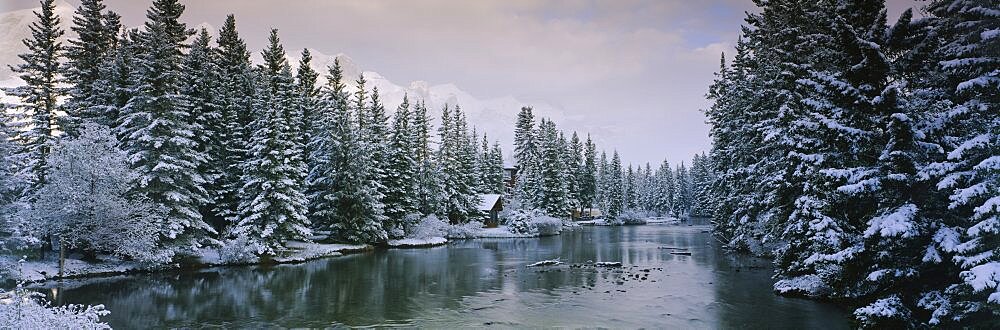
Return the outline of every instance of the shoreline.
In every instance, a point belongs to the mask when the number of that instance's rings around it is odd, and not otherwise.
[[[297,241],[290,242],[289,247],[298,250],[287,256],[261,259],[255,262],[222,262],[219,258],[217,249],[210,250],[198,255],[188,256],[196,261],[184,260],[165,265],[147,266],[132,261],[105,261],[94,263],[67,257],[64,276],[58,276],[58,260],[31,261],[23,262],[21,275],[6,280],[22,281],[31,286],[58,281],[108,278],[116,276],[146,274],[163,271],[196,270],[217,267],[260,266],[291,264],[297,264],[315,260],[338,257],[382,249],[419,249],[446,246],[453,240],[538,238],[559,235],[530,235],[505,232],[500,234],[504,227],[484,228],[476,237],[460,238],[433,237],[421,239],[398,239],[375,245],[371,244],[330,244],[301,242]],[[582,223],[578,221],[571,225],[564,225],[563,231],[595,224]],[[630,225],[647,225],[678,224],[680,220],[673,222],[650,221],[644,224],[627,224]],[[597,226],[615,226],[602,224]]]

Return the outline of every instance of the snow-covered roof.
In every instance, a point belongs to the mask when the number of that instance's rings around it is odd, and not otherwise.
[[[488,211],[492,210],[502,196],[498,194],[479,194],[480,200],[480,204],[479,202],[478,210],[483,211]]]

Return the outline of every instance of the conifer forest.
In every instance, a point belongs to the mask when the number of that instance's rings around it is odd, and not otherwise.
[[[198,3],[188,0],[109,1],[16,0],[0,7],[0,80],[0,170],[0,328],[381,327],[438,328],[499,327],[714,328],[1000,328],[1000,3],[992,0],[746,0],[738,4],[669,2],[567,4],[415,3],[332,1],[309,13],[278,2]],[[338,41],[382,64],[380,43],[401,42],[417,52],[435,49],[473,63],[544,63],[578,89],[591,83],[582,72],[608,78],[595,84],[610,91],[605,95],[580,90],[552,103],[476,98],[452,85],[398,85],[344,56],[322,55],[310,42],[334,51]],[[579,64],[611,55],[545,47],[606,45],[633,61],[655,54],[664,61],[706,61],[704,67],[682,63],[671,77],[654,76],[652,81],[689,79],[700,92],[654,91],[620,77],[640,68],[619,62],[613,69]],[[663,25],[673,9],[718,26],[680,37],[690,44],[718,33],[729,38],[675,57],[628,47],[669,47],[631,39],[674,40]],[[503,78],[475,73],[489,67],[445,60],[422,64],[427,55],[385,54],[401,65],[471,76],[476,85],[505,86]],[[511,55],[461,56],[477,45],[434,45],[479,30],[479,24],[525,28],[468,38],[524,44]],[[568,107],[593,99],[653,97],[661,115],[646,113],[637,102],[593,113]],[[327,13],[351,22],[350,13],[386,18],[349,29],[329,28],[305,17]],[[513,26],[496,17],[468,20],[491,11],[519,13]],[[682,93],[702,106],[686,107],[669,101]],[[454,22],[405,23],[428,17],[457,18]],[[577,39],[546,39],[540,34],[559,32]],[[266,10],[275,22],[261,21],[253,10]],[[640,131],[647,120],[665,131]],[[360,41],[382,32],[390,39]]]

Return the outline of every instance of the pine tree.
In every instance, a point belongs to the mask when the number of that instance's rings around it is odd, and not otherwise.
[[[299,137],[299,141],[303,146],[303,154],[302,158],[306,160],[307,167],[313,166],[313,161],[309,158],[312,153],[311,141],[314,135],[318,134],[316,124],[320,118],[318,114],[319,102],[319,90],[317,83],[319,74],[311,67],[312,56],[308,49],[303,49],[295,78],[296,80],[296,90],[299,96],[298,105],[300,106],[301,118],[301,122],[297,124],[301,129],[302,134]]]
[[[64,70],[67,82],[70,86],[68,92],[69,99],[65,105],[65,110],[71,119],[66,121],[66,130],[71,133],[81,121],[89,121],[106,125],[114,122],[106,118],[100,98],[102,85],[101,68],[109,58],[110,53],[115,45],[119,26],[112,21],[108,21],[105,11],[106,7],[101,0],[84,0],[78,7],[73,18],[71,30],[76,33],[77,38],[69,40],[69,45],[66,49],[67,62]],[[111,12],[107,15],[116,15]]]
[[[419,169],[416,157],[415,132],[411,125],[410,105],[408,96],[404,95],[404,99],[395,112],[394,119],[387,157],[388,163],[386,168],[384,206],[385,214],[387,218],[386,229],[391,233],[395,232],[394,238],[400,236],[404,228],[403,220],[408,215],[417,212],[418,205],[417,196],[417,178]]]
[[[537,132],[535,128],[534,120],[534,116],[530,107],[523,107],[519,113],[517,122],[515,127],[514,148],[514,160],[518,169],[518,178],[516,190],[516,195],[522,205],[528,208],[533,208],[538,207],[540,202],[538,199],[540,187],[538,183],[540,174],[538,172],[539,165],[537,160],[539,152]]]
[[[220,94],[221,79],[215,57],[217,52],[210,44],[211,38],[207,30],[201,29],[184,60],[181,92],[187,99],[190,105],[189,118],[191,127],[196,130],[193,135],[194,149],[197,153],[204,155],[204,161],[199,164],[197,171],[202,174],[206,181],[205,189],[210,195],[219,191],[218,180],[222,173],[223,163],[214,157],[220,154],[220,149],[226,148],[226,141],[221,140],[225,132],[225,124],[222,117]],[[214,205],[204,203],[201,207],[201,214],[206,221],[212,225],[217,232],[222,230],[227,223],[219,216],[213,213]]]
[[[301,159],[302,149],[296,128],[302,121],[296,114],[300,108],[296,101],[299,97],[284,50],[280,43],[276,29],[271,29],[268,47],[261,53],[265,63],[259,68],[261,78],[252,127],[249,158],[243,169],[244,185],[240,191],[239,220],[230,231],[230,235],[259,242],[258,254],[273,255],[290,240],[304,240],[311,236],[302,179],[305,169]]]
[[[552,121],[543,119],[539,125],[537,141],[540,150],[538,162],[539,166],[539,174],[541,178],[540,187],[540,197],[537,206],[544,210],[550,216],[562,218],[572,209],[568,195],[567,178],[563,154],[564,149],[555,125]]]
[[[15,138],[22,148],[18,152],[23,168],[16,174],[28,183],[28,190],[24,192],[29,194],[39,188],[47,182],[49,168],[46,159],[54,145],[60,129],[57,113],[60,109],[57,99],[65,94],[61,85],[64,81],[59,72],[61,58],[63,50],[62,44],[58,39],[65,33],[60,27],[60,18],[54,14],[55,5],[53,0],[42,0],[41,12],[33,12],[37,20],[30,25],[31,37],[21,41],[29,52],[17,55],[24,63],[10,67],[14,74],[25,81],[26,85],[5,90],[9,95],[20,98],[21,102],[14,112],[19,115],[11,120],[15,126]]]
[[[616,219],[621,215],[624,210],[625,199],[623,185],[624,181],[622,167],[619,155],[616,150],[613,154],[612,159],[605,172],[606,187],[605,196],[607,203],[605,217],[609,219]]]
[[[418,201],[418,208],[419,212],[426,215],[438,213],[439,207],[439,201],[438,199],[440,187],[437,178],[437,172],[431,149],[431,120],[428,114],[426,104],[422,101],[414,104],[414,110],[412,113],[411,123],[414,133],[414,152],[418,168],[416,181],[417,189],[416,194]]]
[[[691,190],[689,173],[683,162],[677,167],[674,179],[673,209],[675,216],[682,217],[689,215],[691,204]]]
[[[564,158],[563,162],[567,165],[564,178],[566,181],[568,197],[570,203],[570,207],[575,210],[582,208],[583,195],[582,188],[583,184],[581,183],[584,169],[583,158],[584,147],[576,132],[574,132],[564,149]]]
[[[661,164],[657,171],[655,182],[656,188],[654,193],[655,197],[653,198],[654,210],[660,215],[669,215],[673,213],[674,184],[674,174],[673,169],[667,160],[664,160]]]
[[[479,213],[478,206],[478,196],[476,192],[476,176],[474,143],[469,134],[464,114],[458,106],[451,110],[446,104],[442,113],[442,125],[439,131],[441,142],[437,156],[437,162],[440,166],[441,198],[443,203],[441,211],[453,224],[464,223]]]
[[[631,164],[630,164],[625,171],[625,175],[623,179],[623,187],[624,209],[632,211],[636,210],[638,206],[638,200],[637,183],[638,178]]]
[[[598,167],[596,151],[596,147],[588,133],[583,156],[583,162],[580,168],[581,172],[578,177],[579,183],[581,207],[593,208],[597,198],[597,191],[598,177],[597,175]]]
[[[157,0],[147,12],[148,20],[134,41],[143,47],[135,60],[137,66],[131,73],[131,98],[123,109],[117,134],[122,137],[121,143],[130,156],[130,165],[142,174],[136,191],[147,195],[154,203],[167,209],[168,214],[162,232],[171,248],[179,250],[196,250],[204,243],[215,243],[209,236],[215,233],[214,229],[203,221],[198,209],[208,201],[204,186],[207,182],[197,170],[205,160],[204,155],[197,151],[196,133],[200,129],[193,123],[189,100],[181,93],[183,72],[183,43],[193,32],[178,20],[185,7],[175,0]]]
[[[234,16],[228,15],[219,33],[216,61],[221,77],[220,96],[222,122],[224,126],[221,131],[216,133],[216,138],[224,143],[225,147],[217,149],[211,157],[218,162],[219,177],[215,179],[216,187],[211,195],[215,208],[212,212],[229,224],[236,224],[238,217],[239,191],[242,187],[243,166],[247,159],[250,128],[253,111],[253,100],[256,98],[251,69],[250,54],[243,40],[239,37]]]
[[[948,212],[960,216],[959,225],[952,228],[961,232],[961,245],[953,246],[939,237],[951,237],[954,233],[943,227],[934,237],[943,251],[956,253],[953,259],[961,268],[959,279],[945,291],[951,303],[934,306],[938,311],[951,309],[948,313],[952,320],[973,326],[996,327],[1000,308],[1000,289],[996,279],[1000,277],[1000,176],[1000,121],[995,111],[1000,105],[1000,95],[997,91],[1000,80],[997,66],[1000,61],[1000,33],[1000,5],[990,1],[957,0],[932,2],[926,9],[935,19],[933,26],[941,44],[936,46],[934,60],[938,60],[935,72],[940,72],[943,79],[936,90],[942,91],[948,105],[941,118],[945,124],[940,145],[945,151],[946,159],[933,165],[929,172],[940,178],[936,186],[949,194]]]
[[[363,89],[359,90],[353,106],[343,81],[343,73],[338,60],[330,70],[327,85],[321,92],[323,104],[320,113],[328,119],[321,120],[321,130],[325,132],[319,136],[322,142],[317,144],[314,152],[318,155],[312,158],[321,160],[310,174],[308,180],[313,187],[314,194],[311,198],[313,221],[317,228],[332,231],[333,237],[344,241],[358,243],[373,243],[383,241],[388,237],[386,230],[383,226],[385,221],[384,208],[377,193],[378,182],[374,181],[369,173],[371,164],[359,126],[356,122],[358,108],[367,107],[366,94]]]

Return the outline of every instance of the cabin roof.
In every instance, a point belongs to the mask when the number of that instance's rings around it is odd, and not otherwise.
[[[480,200],[480,204],[479,202],[478,210],[483,211],[490,211],[494,209],[498,203],[501,197],[501,194],[479,194]]]

